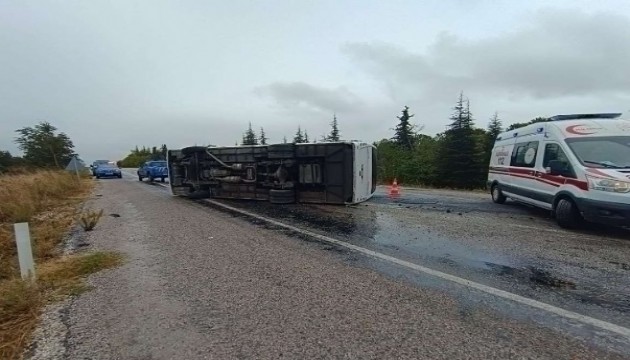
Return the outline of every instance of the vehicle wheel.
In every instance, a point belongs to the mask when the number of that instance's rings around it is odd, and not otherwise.
[[[165,178],[163,177],[161,177],[161,182],[164,183],[165,182]]]
[[[572,229],[578,228],[582,221],[582,218],[577,207],[571,200],[567,199],[560,199],[555,209],[555,215],[557,223],[563,228]]]
[[[122,178],[122,174],[121,174],[116,177],[121,178]]]
[[[270,203],[277,204],[291,204],[295,202],[295,194],[293,190],[269,190],[269,199]]]
[[[100,179],[100,176],[96,175],[96,179]]]
[[[493,202],[499,204],[503,204],[505,203],[507,198],[506,197],[502,192],[498,184],[496,184],[492,186],[491,193]]]
[[[138,179],[139,181],[143,181],[143,177],[139,174],[138,175]]]
[[[294,157],[294,152],[295,148],[294,144],[276,144],[267,146],[267,152],[268,150],[267,157],[270,159],[288,159]]]

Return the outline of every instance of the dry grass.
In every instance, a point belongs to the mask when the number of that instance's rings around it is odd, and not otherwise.
[[[79,223],[84,231],[92,231],[100,219],[103,215],[103,210],[101,209],[100,211],[88,210],[81,214],[78,219]]]
[[[37,324],[42,307],[49,302],[61,299],[68,295],[78,294],[87,289],[83,281],[86,276],[100,270],[114,267],[122,263],[122,256],[115,253],[97,252],[78,255],[74,255],[48,261],[37,267],[37,282],[23,281],[17,277],[0,283],[0,359],[19,359],[25,346],[29,343],[31,335]]]
[[[114,266],[120,262],[120,258],[117,254],[97,253],[60,258],[61,254],[59,246],[77,217],[77,205],[85,199],[91,191],[94,183],[88,176],[77,179],[75,174],[62,171],[32,171],[25,170],[0,176],[0,359],[18,358],[29,339],[43,305],[62,296],[79,292],[84,289],[82,278],[93,272]],[[36,266],[37,283],[23,282],[20,278],[16,247],[13,232],[13,224],[19,222],[29,222]]]
[[[16,274],[17,270],[16,248],[13,236],[13,224],[19,222],[29,222],[36,261],[48,259],[58,255],[58,246],[74,220],[76,211],[76,205],[86,198],[93,186],[93,182],[87,179],[78,180],[73,174],[62,171],[38,171],[6,175],[0,176],[0,280],[8,279]]]

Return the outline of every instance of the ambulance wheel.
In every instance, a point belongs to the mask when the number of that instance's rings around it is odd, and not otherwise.
[[[581,223],[581,217],[579,211],[576,206],[571,200],[563,198],[559,200],[556,206],[555,211],[555,216],[556,220],[560,227],[571,229],[577,228]]]
[[[492,186],[491,193],[493,202],[499,204],[503,204],[505,203],[507,198],[506,197],[502,192],[498,184],[496,184]]]

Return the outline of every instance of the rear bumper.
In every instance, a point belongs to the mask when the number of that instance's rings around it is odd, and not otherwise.
[[[614,226],[626,226],[630,225],[630,204],[600,201],[585,199],[576,199],[577,205],[586,220],[591,222]]]

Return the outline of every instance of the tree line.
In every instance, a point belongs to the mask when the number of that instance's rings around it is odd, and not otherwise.
[[[309,138],[308,132],[299,125],[295,134],[291,142],[293,143],[328,142],[340,141],[341,137],[340,131],[338,127],[338,120],[335,113],[330,124],[331,128],[329,133],[318,140]],[[268,145],[268,139],[263,127],[260,128],[260,132],[258,134],[253,130],[251,122],[250,122],[247,130],[243,133],[242,140],[240,145]],[[282,143],[288,143],[287,137],[284,135]],[[238,142],[234,145],[239,146]]]
[[[374,142],[377,149],[378,180],[382,183],[390,183],[394,178],[402,183],[419,185],[470,189],[483,187],[487,178],[488,166],[493,145],[496,138],[501,132],[511,130],[534,123],[548,121],[548,118],[538,117],[528,122],[513,124],[504,130],[497,113],[491,116],[486,127],[482,128],[476,127],[470,102],[461,92],[454,105],[447,130],[432,137],[422,133],[423,127],[413,124],[411,120],[415,117],[408,106],[404,107],[397,119],[393,136]],[[23,153],[22,157],[13,156],[10,152],[0,150],[0,173],[13,166],[24,166],[50,168],[64,168],[76,154],[71,139],[48,122],[42,122],[37,125],[16,130],[17,135],[15,142]],[[125,158],[117,163],[122,167],[137,167],[147,160],[166,160],[167,145],[163,144],[161,146],[141,147],[136,146]],[[306,130],[299,125],[291,143],[342,141],[338,120],[333,114],[329,133],[320,139],[310,139]],[[241,145],[265,145],[269,142],[263,127],[255,133],[251,123],[243,134]],[[283,142],[289,143],[285,135]]]
[[[149,147],[143,146],[141,149],[137,146],[123,159],[117,162],[118,167],[127,167],[132,168],[141,166],[144,162],[149,161],[162,160],[166,160],[167,152],[167,148],[166,144],[162,144],[161,146],[157,147],[158,146]]]
[[[447,130],[434,136],[429,136],[421,133],[422,128],[412,124],[411,120],[414,116],[406,105],[402,110],[392,138],[379,140],[373,144],[377,147],[378,162],[378,177],[380,182],[388,183],[395,179],[402,183],[438,187],[469,189],[483,188],[487,179],[488,167],[494,143],[499,133],[535,123],[549,121],[545,118],[539,117],[525,123],[516,123],[504,129],[496,111],[490,118],[485,128],[476,127],[469,101],[462,92],[456,100]]]
[[[146,161],[153,160],[165,160],[167,153],[167,146],[164,144],[159,147],[154,146],[150,147],[143,146],[142,148],[136,147],[130,151],[128,155],[123,159],[117,162],[118,166],[123,167],[138,167]],[[241,146],[252,145],[267,145],[269,140],[262,126],[258,133],[255,132],[251,123],[251,121],[242,136]],[[341,134],[338,125],[338,120],[335,113],[330,124],[331,128],[329,133],[321,138],[319,142],[332,142],[341,140]],[[307,131],[299,125],[291,143],[300,143],[317,142],[317,139],[310,139]],[[289,143],[285,135],[282,143]],[[237,141],[235,146],[240,146]]]
[[[24,127],[15,131],[19,135],[15,138],[15,142],[23,153],[23,156],[14,156],[8,151],[0,150],[0,173],[6,171],[12,167],[22,167],[55,168],[62,169],[66,167],[73,157],[78,156],[74,150],[74,145],[68,135],[63,132],[59,132],[56,127],[47,122],[40,122],[34,126],[28,127]]]

